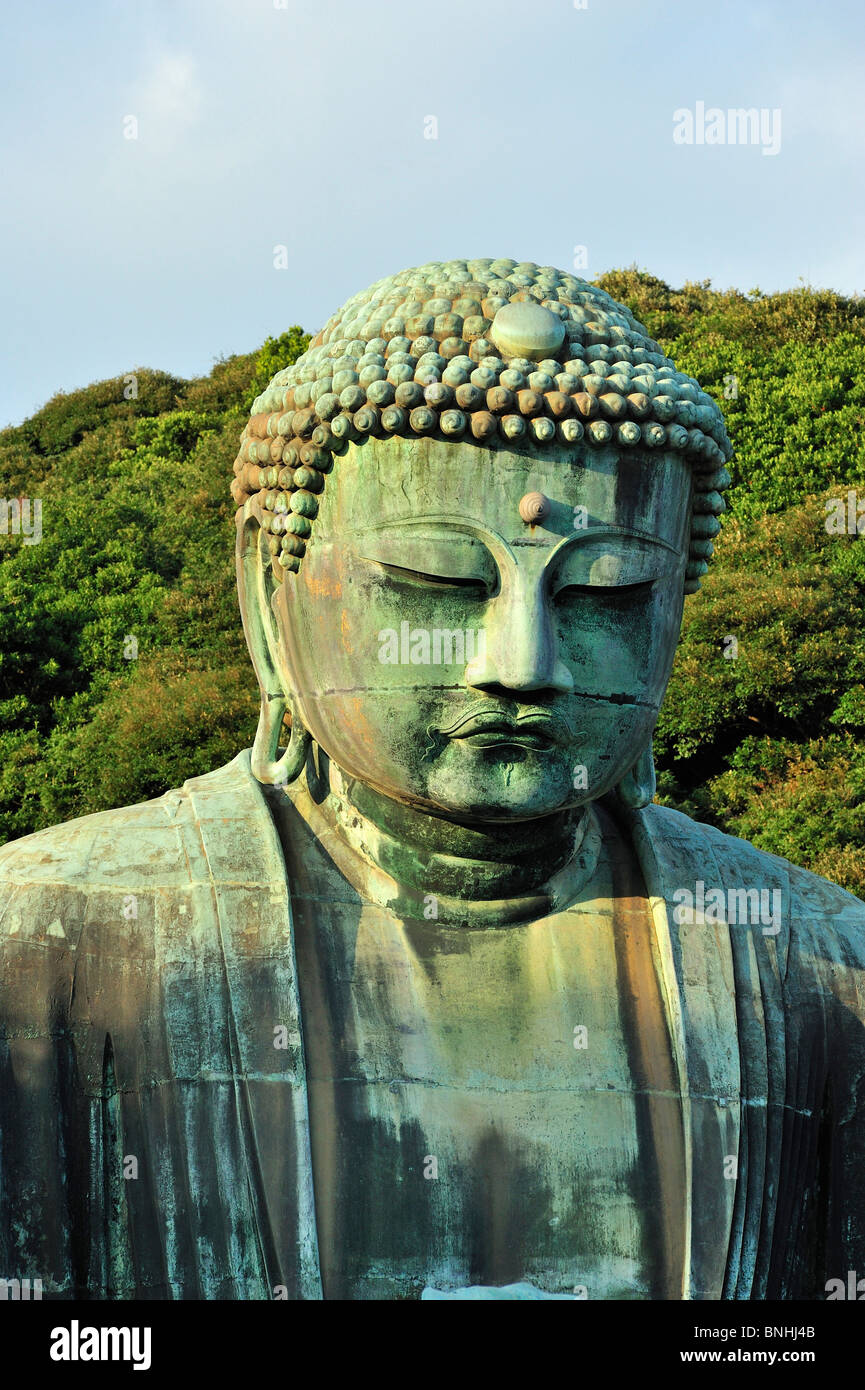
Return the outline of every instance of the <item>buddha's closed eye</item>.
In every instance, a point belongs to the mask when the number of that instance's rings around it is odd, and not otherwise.
[[[657,580],[653,578],[635,582],[619,584],[612,583],[582,584],[563,584],[556,589],[554,596],[556,600],[565,600],[582,596],[610,598],[640,597],[649,593]]]
[[[423,586],[430,588],[461,590],[485,597],[489,596],[489,584],[476,576],[442,575],[395,565],[376,560],[378,567],[397,582]]]

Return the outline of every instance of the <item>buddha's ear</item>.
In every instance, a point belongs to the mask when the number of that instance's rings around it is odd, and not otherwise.
[[[259,781],[270,784],[282,784],[294,780],[304,765],[311,738],[300,721],[293,706],[291,680],[280,641],[272,602],[279,585],[274,573],[267,533],[261,527],[258,503],[251,498],[237,515],[236,571],[241,614],[246,641],[260,687],[261,703],[259,722],[252,753],[252,771]],[[291,726],[288,747],[280,758],[279,747],[285,716],[290,709]]]
[[[261,525],[259,511],[254,499],[250,499],[237,515],[236,571],[242,621],[247,644],[262,694],[272,698],[285,698],[287,692],[280,667],[278,636],[271,601],[277,586],[272,567],[267,534]]]

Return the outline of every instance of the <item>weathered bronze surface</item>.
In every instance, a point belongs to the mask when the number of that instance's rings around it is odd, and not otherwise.
[[[255,747],[153,802],[88,817],[9,844],[0,856],[0,1276],[41,1278],[46,1296],[112,1298],[563,1298],[615,1299],[826,1298],[828,1283],[864,1266],[865,906],[839,887],[654,803],[651,738],[676,648],[684,595],[700,586],[723,511],[729,445],[718,406],[668,362],[625,308],[570,275],[513,261],[443,262],[400,274],[353,298],[255,404],[235,468],[238,585],[244,626],[262,697]]]

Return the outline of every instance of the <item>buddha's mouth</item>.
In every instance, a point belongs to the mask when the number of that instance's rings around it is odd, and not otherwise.
[[[565,721],[548,711],[540,709],[531,710],[517,716],[511,716],[498,709],[488,707],[465,714],[452,724],[439,730],[443,736],[476,747],[499,747],[514,746],[544,751],[558,745],[568,745],[574,741],[574,736]]]

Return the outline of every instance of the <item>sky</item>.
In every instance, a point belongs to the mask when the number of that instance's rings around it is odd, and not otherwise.
[[[864,292],[865,7],[860,0],[712,0],[436,0],[436,4],[373,0],[47,0],[29,6],[5,0],[0,15],[0,425],[18,423],[54,394],[146,366],[187,377],[207,373],[220,356],[250,351],[297,322],[314,333],[346,298],[386,275],[429,260],[491,256],[552,265],[588,277],[633,263],[675,286],[707,278],[717,288],[777,290],[808,283],[855,295]],[[764,113],[755,130],[742,130],[726,113],[741,107]]]

